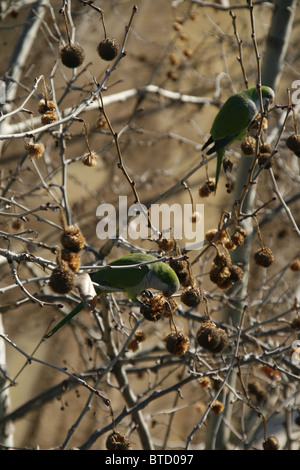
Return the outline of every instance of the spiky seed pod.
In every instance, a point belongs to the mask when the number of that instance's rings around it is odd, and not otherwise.
[[[102,129],[104,129],[108,127],[108,124],[106,119],[104,115],[101,113],[99,118],[98,119],[96,124],[97,128]]]
[[[298,258],[296,259],[291,262],[289,267],[291,270],[296,272],[300,270],[300,258]]]
[[[172,354],[178,355],[182,355],[187,351],[189,344],[189,339],[183,332],[179,331],[178,332],[174,331],[165,336],[164,341],[165,341],[167,350]]]
[[[256,147],[256,140],[254,137],[250,136],[247,136],[242,140],[241,145],[241,149],[244,155],[246,156],[250,156],[254,155]]]
[[[66,67],[71,68],[76,68],[80,66],[84,62],[85,56],[84,49],[77,43],[75,44],[68,44],[60,49],[60,57],[62,62]]]
[[[237,231],[231,237],[231,241],[236,247],[238,246],[242,246],[244,243],[245,238],[242,234]]]
[[[221,289],[225,290],[229,289],[232,285],[233,283],[233,279],[232,281],[230,274],[229,276],[225,276],[222,278],[217,282],[217,286]],[[227,269],[226,267],[225,269]]]
[[[180,298],[183,303],[189,307],[197,307],[202,301],[204,296],[203,293],[202,289],[198,287],[189,287],[182,293]]]
[[[117,431],[113,431],[107,438],[106,443],[106,449],[109,450],[132,450],[131,444],[130,441],[124,434]]]
[[[272,146],[266,143],[265,143],[261,145],[260,145],[259,149],[260,153],[265,154],[270,154],[274,151],[273,150]]]
[[[11,223],[11,228],[16,231],[20,231],[21,230],[24,228],[24,224],[22,220],[18,218],[14,219]]]
[[[41,99],[39,103],[38,110],[38,111],[40,114],[44,114],[47,112],[51,111],[51,112],[55,111],[56,107],[54,101],[50,100]]]
[[[56,112],[52,110],[48,111],[47,111],[42,115],[41,120],[41,121],[43,125],[47,125],[57,121],[58,119]]]
[[[224,329],[217,327],[215,323],[207,319],[201,326],[197,333],[197,343],[202,347],[213,353],[218,353],[225,349],[228,343],[228,337],[226,332]]]
[[[180,283],[183,287],[186,287],[193,284],[193,278],[191,275],[188,262],[185,260],[178,260],[170,259],[169,264],[175,272],[176,273]]]
[[[81,249],[85,248],[84,247],[85,240],[80,230],[77,225],[73,225],[71,226],[65,227],[61,236],[61,242],[64,248],[75,253],[78,253]]]
[[[293,134],[289,136],[286,142],[287,147],[295,153],[300,152],[300,135],[298,134]]]
[[[245,238],[247,235],[247,233],[245,229],[242,228],[244,227],[238,226],[237,226],[235,230],[235,231],[231,237],[232,242],[237,246],[242,246],[244,243]]]
[[[159,320],[163,315],[166,307],[166,301],[163,296],[160,295],[160,294],[156,294],[152,297],[147,297],[145,294],[142,298],[142,304],[140,308],[140,313],[144,316],[146,320],[155,322]]]
[[[242,140],[241,145],[241,149],[244,155],[247,156],[251,156],[255,153],[256,145],[256,140],[254,137],[250,136],[247,136]]]
[[[119,45],[116,39],[112,38],[106,38],[99,43],[97,47],[97,51],[99,55],[103,60],[110,61],[114,59],[118,54],[119,50]]]
[[[270,248],[264,247],[255,252],[254,257],[255,262],[260,266],[264,267],[268,267],[272,264],[274,260],[274,256]]]
[[[171,266],[174,271],[175,271],[177,275],[181,272],[187,269],[188,267],[188,265],[187,261],[183,260],[179,260],[171,259],[169,261],[170,268]]]
[[[54,292],[61,294],[66,294],[71,291],[74,286],[74,282],[75,278],[74,272],[70,269],[67,263],[62,261],[52,272],[49,281],[49,285]]]
[[[139,345],[138,341],[134,338],[128,343],[127,348],[127,350],[131,350],[132,352],[136,352],[138,350],[139,346]]]
[[[195,284],[195,280],[191,274],[190,270],[189,269],[185,269],[187,270],[183,271],[177,275],[180,283],[183,288],[193,287]]]
[[[211,384],[211,381],[209,377],[203,377],[199,379],[198,382],[201,388],[204,389],[208,388]]]
[[[297,317],[293,319],[291,323],[291,328],[296,330],[300,330],[300,317]]]
[[[274,435],[270,435],[263,443],[263,449],[266,450],[278,450],[280,447],[278,439]]]
[[[81,260],[80,253],[69,251],[71,250],[64,249],[62,250],[61,251],[61,259],[67,263],[70,269],[74,272],[78,272],[81,266]]]
[[[137,342],[139,343],[145,341],[146,337],[146,334],[141,330],[137,330],[135,333],[134,337]]]
[[[205,237],[208,242],[212,241],[215,237],[218,232],[218,230],[216,229],[210,229],[207,233],[206,231]]]
[[[220,231],[217,229],[212,229],[207,232],[206,231],[205,237],[208,242],[212,241],[214,239],[218,232],[219,232],[218,236],[217,236],[216,240],[225,242],[228,238],[228,236],[226,230],[222,230]]]
[[[224,268],[219,266],[213,265],[210,271],[209,275],[212,282],[218,285],[218,284],[222,284],[223,281],[225,281],[225,279],[230,278],[230,272],[228,267],[227,266]]]
[[[218,400],[216,400],[213,404],[211,408],[211,409],[215,414],[219,414],[223,411],[224,407],[223,403]]]
[[[237,265],[233,265],[229,267],[230,274],[230,278],[233,283],[237,282],[242,279],[243,274],[243,270]]]
[[[158,246],[162,251],[167,252],[168,252],[174,249],[175,244],[174,240],[169,239],[165,238],[162,238],[157,241]]]
[[[236,249],[237,245],[235,244],[233,240],[229,239],[231,240],[226,240],[224,245],[227,250],[232,250]]]
[[[29,156],[33,158],[41,158],[45,150],[44,145],[41,143],[27,143],[25,146],[26,151],[27,151]]]
[[[264,169],[268,169],[272,167],[274,163],[274,159],[273,155],[270,159],[270,154],[266,153],[260,153],[257,160],[258,164],[260,167],[264,167]]]
[[[215,265],[221,268],[223,268],[227,267],[231,265],[231,260],[230,256],[228,252],[224,252],[226,253],[217,253],[213,261]]]
[[[91,167],[93,167],[97,165],[97,158],[98,158],[96,153],[94,152],[89,152],[85,153],[82,159],[82,163],[86,166]]]
[[[211,193],[215,191],[215,181],[211,179],[209,179],[200,187],[199,192],[200,197],[208,197]]]

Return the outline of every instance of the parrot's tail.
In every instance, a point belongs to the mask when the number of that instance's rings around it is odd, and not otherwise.
[[[216,169],[215,186],[215,193],[216,193],[218,182],[220,174],[221,168],[222,163],[224,154],[224,149],[219,149],[221,150],[217,150],[217,165]]]

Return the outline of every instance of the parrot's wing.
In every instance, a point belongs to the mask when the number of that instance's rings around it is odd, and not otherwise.
[[[215,142],[214,151],[225,147],[235,140],[241,138],[247,131],[247,129],[257,114],[257,109],[254,102],[241,94],[237,94],[230,97],[224,104],[217,115],[213,123],[211,130],[211,134],[214,142]]]
[[[139,267],[129,267],[133,265],[136,265],[157,259],[150,255],[143,253],[131,253],[133,254],[126,255],[112,262],[105,268],[101,269],[96,273],[91,275],[93,281],[98,283],[100,287],[107,288],[107,289],[111,288],[115,291],[116,289],[127,290],[134,286],[139,285],[149,270],[147,263]],[[117,269],[117,265],[121,267],[121,269]]]

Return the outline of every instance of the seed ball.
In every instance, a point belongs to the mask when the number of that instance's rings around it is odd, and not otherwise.
[[[231,259],[229,254],[227,253],[218,253],[215,257],[213,261],[215,265],[221,268],[224,268],[231,265]]]
[[[184,333],[180,332],[170,332],[164,339],[166,346],[167,350],[172,354],[179,355],[183,355],[186,351],[189,345],[189,339]]]
[[[131,350],[132,352],[136,352],[138,350],[139,346],[138,342],[137,340],[133,338],[128,344],[127,346],[127,350]]]
[[[131,450],[132,448],[129,440],[124,434],[117,431],[112,432],[107,438],[106,442],[106,446],[107,450]]]
[[[72,290],[74,286],[74,282],[75,276],[73,272],[69,268],[67,264],[63,262],[57,267],[52,271],[49,282],[49,285],[54,292],[61,294],[65,294]]]
[[[153,297],[149,297],[145,296],[142,297],[142,304],[140,308],[140,312],[144,317],[146,320],[154,322],[158,321],[163,315],[166,307],[166,301],[161,295],[157,294],[156,293]]]
[[[135,332],[134,339],[139,343],[145,341],[146,337],[146,335],[143,330],[138,330]]]
[[[266,153],[271,154],[273,150],[272,146],[268,144],[264,143],[266,144],[262,144],[259,148],[260,153],[264,154]]]
[[[241,149],[244,155],[247,156],[252,156],[255,152],[256,146],[256,142],[255,138],[251,137],[252,136],[248,136],[244,138],[241,144]]]
[[[291,323],[291,328],[296,330],[300,330],[300,317],[297,317],[293,319]]]
[[[266,153],[260,153],[258,157],[258,164],[259,166],[265,168],[263,169],[268,169],[272,167],[274,163],[274,159],[273,155],[270,159],[270,154]]]
[[[188,265],[186,261],[184,260],[180,260],[170,259],[169,264],[171,268],[175,271],[177,275],[181,272],[187,269]]]
[[[97,165],[97,154],[94,152],[89,152],[85,153],[82,159],[82,163],[86,166],[91,167],[93,167]]]
[[[224,407],[223,403],[218,400],[216,400],[213,404],[211,410],[212,408],[212,410],[215,414],[219,414],[223,411]]]
[[[224,329],[217,327],[215,323],[207,319],[201,326],[197,334],[197,343],[202,347],[213,353],[218,353],[225,349],[228,343],[228,339],[226,331]]]
[[[237,246],[242,246],[244,243],[245,238],[247,235],[247,233],[242,227],[238,226],[235,231],[231,237],[231,241]]]
[[[35,158],[41,158],[43,154],[45,149],[43,144],[41,143],[29,143],[27,144],[26,144],[25,148],[28,153],[29,156]]]
[[[78,67],[83,63],[85,58],[85,54],[83,48],[78,44],[68,44],[62,48],[60,52],[60,57],[62,62],[66,67],[70,68],[74,68]]]
[[[49,110],[44,113],[41,118],[41,121],[43,125],[47,125],[57,121],[58,119],[56,112],[52,110]]]
[[[257,251],[254,255],[255,262],[260,266],[264,267],[268,267],[272,264],[274,260],[274,256],[272,252],[269,248],[265,247]]]
[[[213,265],[210,271],[209,275],[212,282],[218,285],[218,284],[222,284],[222,283],[225,279],[230,278],[230,272],[228,267],[227,266],[225,267],[224,268],[219,266]]]
[[[61,242],[64,248],[67,250],[77,253],[82,249],[84,248],[85,239],[81,233],[80,229],[75,225],[73,225],[65,228],[61,236]]]
[[[198,381],[199,384],[202,389],[206,389],[206,388],[210,387],[211,383],[211,381],[209,377],[201,377]]]
[[[13,220],[11,223],[11,228],[16,231],[19,231],[23,229],[24,228],[24,224],[22,220],[17,218],[18,219]]]
[[[180,296],[182,302],[189,307],[196,307],[202,302],[203,298],[203,290],[197,287],[190,287],[185,290],[181,295],[181,298]]]
[[[217,286],[221,289],[225,290],[229,289],[232,285],[233,284],[233,280],[232,280],[230,275],[228,276],[227,276],[222,279],[221,278],[217,284]]]
[[[296,271],[300,271],[300,258],[298,259],[296,259],[291,262],[289,268],[293,271],[298,272]]]
[[[52,112],[56,109],[54,101],[50,100],[41,99],[39,103],[38,110],[39,113],[42,114],[47,113],[45,112],[52,111]]]
[[[266,450],[278,450],[280,446],[279,447],[279,442],[276,436],[270,435],[263,443],[263,449]]]
[[[232,282],[237,282],[242,279],[243,273],[242,269],[237,265],[233,265],[229,267],[230,274],[230,278]]]
[[[229,239],[231,240],[226,240],[224,245],[227,250],[232,250],[236,249],[237,245],[235,244],[233,240]]]
[[[199,192],[200,197],[208,197],[211,193],[215,191],[215,181],[211,179],[209,179],[200,187]]]
[[[298,152],[300,152],[300,135],[298,134],[291,134],[293,135],[289,136],[286,142],[287,147],[295,153]]]
[[[170,251],[174,248],[175,244],[173,240],[165,238],[162,238],[157,242],[160,249],[165,252],[169,252]]]
[[[98,44],[97,49],[99,55],[103,60],[110,61],[114,59],[117,55],[119,51],[119,45],[116,39],[111,38],[107,38],[103,40]]]
[[[69,250],[68,250],[65,249],[61,250],[61,259],[67,263],[69,267],[73,272],[77,272],[80,269],[81,265],[81,261],[80,254],[78,253],[73,252]]]
[[[245,238],[241,233],[237,232],[236,232],[232,235],[231,240],[231,242],[236,246],[242,246],[244,243]]]

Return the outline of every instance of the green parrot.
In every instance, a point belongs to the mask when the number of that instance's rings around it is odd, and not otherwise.
[[[90,275],[92,281],[96,283],[96,293],[99,295],[119,291],[125,292],[128,297],[132,300],[136,300],[137,296],[144,291],[150,288],[162,291],[168,297],[175,293],[180,287],[180,283],[175,272],[169,265],[162,261],[156,261],[158,258],[145,253],[140,252],[128,254],[109,263],[108,267],[101,269],[95,273]],[[43,338],[48,338],[54,334],[59,329],[72,318],[83,309],[83,303],[80,303],[60,322],[48,333]],[[118,266],[124,266],[120,269],[112,269]],[[143,264],[137,268],[132,265],[138,265]],[[149,265],[145,263],[152,261]]]
[[[209,145],[214,144],[207,152],[207,156],[215,152],[217,153],[217,163],[215,183],[215,189],[217,189],[218,181],[225,149],[228,145],[237,140],[241,140],[247,133],[249,127],[260,111],[260,107],[259,92],[256,86],[235,94],[228,98],[219,111],[215,118],[210,131],[211,135],[202,148],[202,150],[206,149]],[[268,99],[271,105],[275,96],[274,92],[270,87],[262,86],[261,91],[263,107]]]

